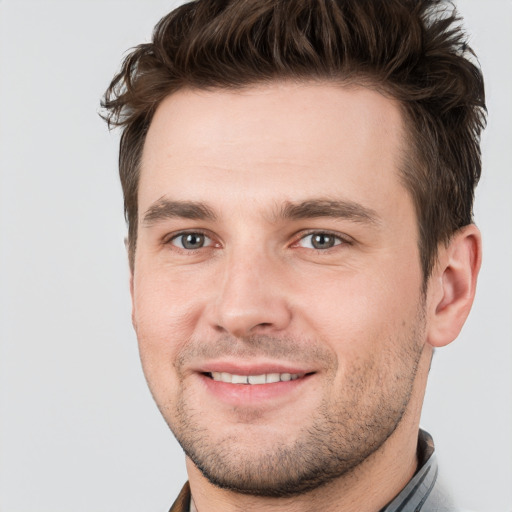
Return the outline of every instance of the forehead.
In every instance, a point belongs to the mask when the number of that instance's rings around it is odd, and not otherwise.
[[[158,107],[148,132],[143,150],[139,194],[142,210],[146,201],[153,201],[170,192],[178,199],[191,199],[190,194],[209,195],[211,199],[232,193],[235,186],[254,197],[280,200],[279,194],[287,196],[286,200],[299,200],[312,194],[327,196],[350,194],[352,199],[358,200],[357,192],[381,194],[384,182],[394,187],[400,186],[399,171],[403,125],[398,103],[368,88],[324,83],[297,84],[284,82],[250,87],[239,90],[181,90],[167,97]]]

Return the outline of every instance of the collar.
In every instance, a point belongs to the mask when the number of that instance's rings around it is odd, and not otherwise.
[[[438,470],[437,459],[434,452],[434,445],[433,440],[429,433],[420,429],[418,437],[418,446],[417,450],[418,462],[418,469],[414,476],[396,498],[379,512],[395,512],[420,511],[429,498],[436,484],[438,475]]]

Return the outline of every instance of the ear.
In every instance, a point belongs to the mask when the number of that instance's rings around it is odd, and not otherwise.
[[[135,331],[137,331],[137,326],[136,322],[134,294],[134,278],[133,273],[134,272],[130,271],[130,278],[129,282],[131,299],[132,307],[131,317],[133,328],[134,326]]]
[[[130,274],[129,281],[129,285],[132,307],[132,311],[131,315],[132,325],[136,331],[135,311],[134,302],[134,270],[129,261]],[[129,260],[129,244],[128,239],[129,238],[125,237],[124,242],[127,253]]]
[[[434,347],[445,346],[454,340],[459,334],[471,308],[475,294],[477,278],[481,263],[482,251],[481,235],[477,227],[472,224],[462,228],[453,236],[448,245],[440,247],[437,264],[430,279],[428,292],[429,296],[429,304],[428,309],[430,318],[427,330],[427,342]]]

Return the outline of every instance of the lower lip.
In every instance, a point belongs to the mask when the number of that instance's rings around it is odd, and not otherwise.
[[[235,384],[217,381],[201,373],[200,377],[210,393],[223,402],[236,406],[264,403],[275,399],[291,397],[302,385],[311,379],[312,374],[305,375],[304,377],[294,380],[265,384]]]

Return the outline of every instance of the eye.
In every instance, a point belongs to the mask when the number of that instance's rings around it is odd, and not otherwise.
[[[190,250],[195,250],[210,246],[214,243],[212,240],[204,234],[199,232],[190,232],[177,235],[171,239],[170,243],[175,246],[181,249]]]
[[[345,242],[342,238],[333,234],[324,232],[315,232],[307,235],[301,238],[297,243],[298,246],[311,249],[320,250],[325,250],[341,244]]]

